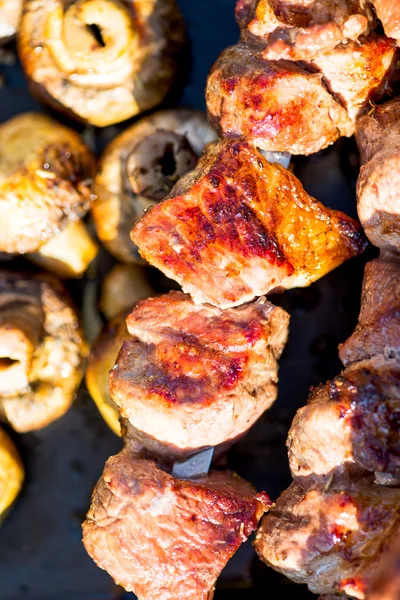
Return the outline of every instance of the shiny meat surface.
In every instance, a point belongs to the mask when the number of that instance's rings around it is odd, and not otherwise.
[[[381,253],[381,257],[366,264],[364,277],[361,301],[361,309],[357,326],[354,332],[346,342],[341,345],[339,353],[341,360],[346,366],[356,361],[378,355],[383,355],[388,358],[393,357],[400,357],[400,322],[399,318],[400,304],[400,260],[395,254]]]
[[[288,152],[292,154],[310,154],[316,152],[334,142],[341,136],[351,136],[354,131],[354,126],[346,111],[329,92],[323,84],[321,73],[311,73],[300,65],[287,61],[270,62],[262,58],[262,53],[251,47],[237,45],[225,50],[213,66],[207,82],[206,97],[208,111],[212,122],[217,129],[226,136],[242,136],[260,148],[266,150]]]
[[[78,134],[44,115],[37,113],[24,113],[0,125],[0,205],[2,233],[0,239],[0,252],[11,253],[23,253],[36,252],[42,245],[61,231],[71,222],[79,220],[86,214],[93,199],[91,186],[93,181],[95,166],[94,158]]]
[[[287,338],[289,317],[286,312],[263,299],[255,303],[224,311],[211,306],[196,306],[187,295],[173,291],[168,295],[139,302],[127,319],[128,331],[133,337],[123,345],[110,376],[111,397],[118,406],[122,417],[128,419],[133,426],[160,444],[159,453],[174,457],[184,456],[199,449],[220,444],[236,438],[245,432],[276,399],[278,361]]]
[[[294,479],[317,479],[324,475],[328,479],[332,472],[343,473],[344,469],[353,466],[361,470],[400,474],[400,361],[379,356],[371,359],[355,363],[332,381],[313,392],[307,405],[298,411],[289,433],[288,442],[290,468]]]
[[[304,488],[299,484],[293,483],[279,498],[274,508],[263,519],[256,537],[255,546],[260,557],[269,565],[298,583],[306,583],[312,592],[323,594],[345,594],[362,600],[365,596],[365,591],[378,565],[378,559],[390,541],[396,537],[400,520],[400,490],[372,484],[370,479],[354,479],[319,487]]]
[[[376,107],[358,120],[356,130],[356,139],[361,155],[362,166],[357,184],[358,214],[367,235],[373,244],[382,248],[400,249],[400,110],[400,99],[397,98],[383,105]]]
[[[160,469],[151,461],[137,458],[135,454],[125,450],[107,461],[104,472],[93,493],[92,504],[83,527],[83,539],[86,549],[98,566],[106,570],[118,584],[137,595],[140,600],[211,600],[216,580],[226,563],[257,526],[259,520],[270,504],[265,492],[258,494],[252,486],[232,472],[211,471],[208,476],[196,481],[178,480]]]
[[[54,279],[44,275],[29,276],[2,271],[0,275],[0,417],[6,420],[16,431],[24,432],[42,428],[63,415],[68,409],[73,401],[83,375],[84,360],[87,354],[87,348],[76,312],[63,286]]]
[[[396,39],[398,44],[400,41],[400,5],[398,0],[371,0],[372,3],[376,11],[378,17],[382,23],[386,34],[388,37]]]
[[[279,165],[271,164],[250,144],[236,140],[226,140],[210,147],[195,171],[181,180],[168,199],[147,212],[132,231],[132,239],[138,246],[143,257],[181,285],[184,291],[190,293],[195,302],[207,302],[225,308],[243,303],[273,290],[307,286],[349,258],[364,250],[365,242],[357,223],[342,213],[326,208],[307,194],[296,177]]]

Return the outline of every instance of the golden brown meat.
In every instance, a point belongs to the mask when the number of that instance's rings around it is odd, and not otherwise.
[[[381,253],[381,257],[366,264],[364,277],[361,301],[361,309],[357,326],[350,338],[340,347],[339,356],[345,366],[361,360],[377,355],[382,355],[388,358],[400,357],[400,322],[399,318],[400,304],[400,261],[397,255],[388,253]]]
[[[118,584],[137,595],[140,600],[211,600],[216,580],[226,563],[257,526],[259,520],[270,504],[268,497],[264,492],[258,494],[252,486],[232,472],[211,471],[207,476],[195,481],[177,480],[156,466],[156,462],[139,458],[126,450],[107,460],[104,472],[93,493],[92,504],[83,527],[83,539],[86,549],[98,566],[106,570]]]
[[[83,374],[83,364],[87,351],[76,313],[63,286],[54,279],[44,275],[27,276],[3,271],[0,275],[0,413],[17,431],[24,432],[44,427],[64,414],[71,405]]]
[[[146,269],[134,264],[117,264],[109,271],[102,281],[101,292],[99,304],[102,312],[108,320],[112,319],[124,311],[127,312],[140,300],[156,294],[148,279]]]
[[[8,42],[15,36],[19,22],[21,17],[23,0],[0,0],[0,45]]]
[[[118,435],[121,435],[118,407],[112,400],[110,395],[108,382],[109,372],[115,364],[117,356],[124,342],[129,336],[126,325],[126,312],[123,312],[104,327],[92,347],[89,357],[86,375],[86,384],[90,394],[97,406],[102,416],[111,429]]]
[[[259,48],[240,44],[225,50],[215,64],[208,78],[206,94],[207,106],[213,124],[225,136],[242,136],[264,150],[286,151],[295,154],[310,154],[324,148],[342,136],[351,136],[354,132],[355,120],[361,110],[369,106],[370,98],[380,98],[391,73],[395,52],[394,40],[372,34],[361,43],[351,42],[318,53],[310,64],[290,62],[291,56],[264,56]]]
[[[196,306],[187,295],[176,291],[164,296],[139,302],[127,319],[128,330],[132,338],[123,345],[110,376],[111,397],[118,406],[122,417],[128,419],[133,426],[148,438],[146,446],[169,458],[181,458],[198,450],[233,440],[247,431],[276,398],[278,361],[287,338],[289,317],[286,312],[263,299],[255,303],[223,311],[210,305]]]
[[[388,37],[396,39],[397,43],[400,44],[400,5],[398,0],[371,0],[377,15],[383,25],[385,32]]]
[[[24,479],[24,471],[21,459],[15,446],[9,437],[4,431],[0,429],[0,524],[6,516],[19,493]]]
[[[399,190],[400,178],[400,97],[375,108],[358,120],[356,130],[356,137],[361,156],[362,165],[357,185],[358,212],[360,220],[369,238],[373,244],[381,248],[400,249],[400,194]]]
[[[346,43],[350,40],[356,40],[375,26],[374,18],[368,2],[363,0],[238,0],[236,7],[236,17],[242,33],[242,39],[252,41],[253,36],[265,46],[264,54],[266,58],[277,59],[287,58],[295,61],[300,60],[309,60],[317,54],[334,48],[341,43]]]
[[[175,0],[78,0],[66,3],[62,0],[26,0],[19,34],[19,52],[22,64],[31,84],[31,90],[42,100],[78,119],[102,127],[125,120],[160,103],[169,89],[177,71],[177,56],[184,42],[183,23]]]
[[[242,136],[262,149],[300,154],[308,154],[316,152],[334,142],[341,136],[351,136],[354,131],[354,126],[346,111],[329,92],[323,84],[321,73],[311,73],[298,64],[287,61],[271,62],[262,58],[261,52],[245,45],[236,45],[224,51],[214,65],[207,81],[206,98],[209,115],[214,126],[226,136]]]
[[[352,480],[347,482],[331,483],[330,487],[312,487],[304,490],[299,484],[293,483],[279,498],[274,508],[263,519],[256,537],[255,546],[260,558],[272,567],[298,583],[306,583],[312,592],[324,594],[344,594],[361,600],[365,599],[365,591],[378,566],[378,559],[387,546],[397,535],[400,519],[400,490],[372,484],[370,479]]]
[[[224,308],[237,305],[274,290],[308,285],[365,248],[365,242],[357,224],[344,214],[324,207],[306,193],[296,177],[279,165],[271,164],[250,144],[236,140],[223,141],[210,147],[195,171],[182,179],[172,192],[170,198],[148,211],[132,230],[132,239],[138,246],[143,257],[181,285],[185,291],[191,294],[195,302],[207,302]]]
[[[162,111],[144,118],[130,127],[115,139],[105,150],[100,160],[99,168],[96,178],[96,191],[97,199],[92,208],[92,212],[98,236],[109,251],[118,259],[124,262],[141,261],[136,248],[130,238],[130,231],[145,210],[162,200],[170,191],[179,178],[194,168],[205,146],[217,137],[202,112],[181,109]]]
[[[61,233],[59,245],[57,241],[58,263],[51,265],[48,259],[45,264],[56,271],[64,267],[69,269],[71,264],[71,255],[79,257],[79,265],[75,264],[75,273],[81,274],[97,251],[97,247],[87,241],[88,234],[85,229],[76,231],[76,226],[69,238],[80,250],[63,247],[62,241],[63,233],[68,234],[68,227],[73,225],[85,215],[93,199],[92,186],[95,167],[94,157],[86,147],[78,134],[47,117],[38,113],[24,113],[0,125],[0,205],[2,229],[0,244],[0,252],[9,253],[28,253],[43,252],[42,260],[50,242]],[[83,248],[80,240],[84,241]],[[52,252],[47,249],[49,256]]]
[[[292,425],[288,438],[289,462],[293,478],[303,480],[329,478],[333,470],[338,473],[353,467],[363,470],[400,475],[400,359],[388,359],[381,355],[353,364],[331,382],[313,392],[307,405],[298,411]]]

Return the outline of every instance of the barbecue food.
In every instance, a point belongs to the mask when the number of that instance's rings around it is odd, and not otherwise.
[[[378,565],[378,558],[389,543],[397,537],[400,518],[400,490],[372,484],[372,479],[355,479],[333,483],[329,486],[304,488],[295,482],[280,496],[274,508],[263,519],[255,541],[256,550],[264,561],[275,569],[299,583],[306,583],[312,592],[324,594],[345,594],[362,600],[365,596],[365,591]]]
[[[358,120],[356,131],[356,137],[361,156],[362,165],[357,185],[358,211],[359,217],[367,235],[373,244],[382,248],[390,248],[400,250],[400,195],[399,188],[400,144],[400,97],[381,106],[377,106]]]
[[[376,11],[378,17],[382,23],[386,34],[388,37],[396,39],[398,45],[400,41],[400,6],[397,0],[371,0],[372,3]]]
[[[390,74],[395,52],[395,42],[382,36],[371,35],[361,45],[354,42],[318,54],[310,65],[282,60],[273,61],[265,59],[260,48],[240,44],[227,49],[220,56],[209,75],[206,93],[207,106],[212,123],[224,136],[242,136],[260,148],[297,154],[309,154],[321,150],[342,136],[350,136],[354,133],[355,119],[363,108],[368,107],[371,97],[380,98]]]
[[[147,446],[159,454],[174,458],[181,458],[199,450],[233,440],[247,431],[276,398],[278,361],[286,341],[289,318],[286,312],[263,299],[255,303],[224,311],[209,305],[197,306],[182,292],[172,292],[164,296],[139,302],[127,319],[127,326],[132,338],[124,343],[110,375],[111,397],[118,406],[122,417],[127,419],[140,432],[149,438]]]
[[[23,0],[0,0],[0,45],[8,42],[15,36],[22,12],[22,6]]]
[[[296,177],[279,165],[271,164],[252,146],[238,140],[226,140],[209,147],[195,171],[182,179],[165,201],[149,210],[133,229],[132,237],[143,257],[181,285],[184,291],[190,293],[195,302],[207,302],[224,308],[237,305],[274,290],[309,285],[346,260],[364,250],[365,242],[357,224],[344,214],[324,207],[306,193]]]
[[[95,167],[94,158],[75,132],[38,113],[24,113],[0,125],[0,203],[2,230],[0,252],[20,254],[39,252],[47,267],[82,274],[98,248],[88,241],[88,235],[83,226],[75,227],[68,232],[69,243],[63,248],[63,240],[69,225],[74,224],[85,215],[93,198],[91,187]],[[52,255],[59,261],[55,265],[49,260]],[[61,233],[60,242],[56,247],[55,237]],[[54,242],[53,248],[49,250],[48,242]],[[73,239],[72,249],[68,246]]]
[[[32,92],[55,108],[86,122],[101,127],[125,120],[160,103],[168,91],[175,76],[178,55],[184,42],[183,23],[175,0],[81,0],[66,3],[62,0],[26,0],[19,34],[19,53],[23,67],[30,81]]]
[[[20,432],[31,431],[45,426],[64,414],[70,406],[83,374],[83,361],[87,353],[86,345],[82,335],[76,313],[67,296],[65,289],[56,280],[44,275],[27,276],[3,271],[0,275],[0,416],[9,422],[14,429]]]
[[[111,398],[108,383],[109,372],[114,365],[119,351],[122,345],[129,337],[126,325],[126,312],[124,312],[105,325],[105,326],[94,343],[89,357],[86,375],[86,385],[103,418],[109,426],[117,435],[121,435],[118,408]]]
[[[154,294],[154,290],[148,280],[146,271],[144,268],[134,264],[116,264],[103,279],[101,288],[100,309],[108,320],[112,319],[124,311],[127,312],[135,305],[137,301],[148,297]]]
[[[87,551],[99,566],[107,571],[119,585],[134,593],[142,600],[171,600],[177,598],[181,600],[200,600],[212,598],[216,580],[226,563],[256,527],[259,519],[271,504],[265,492],[258,494],[252,486],[232,472],[211,471],[208,475],[195,481],[177,480],[159,468],[154,461],[139,458],[133,453],[126,450],[107,460],[104,472],[93,493],[92,504],[83,527],[83,539]]]
[[[17,450],[12,441],[4,431],[0,429],[0,524],[15,500],[21,488],[24,477],[24,471],[22,463]]]
[[[97,199],[92,208],[92,212],[98,236],[110,252],[123,262],[142,261],[130,238],[130,231],[146,209],[162,200],[170,191],[179,178],[194,168],[205,146],[216,138],[215,133],[201,112],[180,109],[159,112],[136,123],[121,134],[107,147],[102,156],[96,178],[96,189]]]
[[[387,547],[381,558],[379,567],[368,588],[366,596],[367,600],[398,600],[400,596],[400,528],[394,537],[394,541]]]
[[[309,403],[298,411],[291,428],[288,439],[289,461],[293,478],[319,478],[324,475],[328,478],[333,471],[343,471],[351,466],[364,470],[388,473],[400,476],[400,362],[397,358],[387,359],[382,354],[369,359],[355,363],[329,383],[312,393]]]
[[[381,251],[381,257],[366,264],[361,301],[361,309],[358,324],[354,332],[340,348],[339,354],[342,361],[346,366],[355,362],[377,355],[383,355],[388,358],[400,358],[400,322],[399,318],[400,304],[400,260],[397,255]]]

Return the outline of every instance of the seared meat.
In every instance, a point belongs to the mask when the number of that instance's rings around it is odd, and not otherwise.
[[[86,213],[93,199],[91,187],[95,166],[94,158],[81,139],[75,132],[39,113],[26,113],[13,118],[0,126],[0,204],[2,231],[0,239],[0,252],[11,253],[24,253],[35,252],[46,242],[73,222],[82,218]]]
[[[17,431],[24,432],[43,427],[63,415],[71,405],[83,374],[83,364],[87,351],[76,313],[63,287],[55,280],[44,275],[35,275],[31,277],[7,272],[0,272],[0,413]]]
[[[202,112],[181,109],[158,112],[137,122],[112,141],[103,153],[96,178],[96,189],[97,199],[92,208],[92,212],[98,236],[110,252],[123,262],[141,261],[136,248],[131,242],[130,231],[145,209],[149,208],[164,198],[170,191],[179,178],[194,168],[205,146],[217,137]]]
[[[226,136],[242,136],[262,149],[300,154],[308,154],[316,152],[334,142],[341,136],[351,136],[354,131],[354,126],[345,109],[336,101],[323,84],[321,73],[311,73],[299,65],[288,61],[271,62],[263,59],[261,53],[254,48],[238,45],[225,50],[216,62],[208,78],[206,93],[207,108],[212,122],[217,129]]]
[[[257,494],[253,487],[234,473],[213,471],[197,481],[178,480],[157,467],[155,462],[138,458],[135,454],[125,450],[107,461],[104,472],[93,493],[92,504],[83,527],[83,540],[87,551],[99,566],[107,571],[119,585],[136,594],[140,600],[211,600],[216,580],[226,563],[256,527],[259,519],[270,505],[268,497],[264,492]]]
[[[362,291],[361,308],[358,324],[354,332],[350,337],[340,348],[339,354],[342,361],[346,366],[356,361],[378,355],[383,355],[388,358],[393,357],[400,357],[400,322],[399,318],[400,304],[400,262],[398,256],[387,253],[381,254],[380,258],[372,261],[366,265]]]
[[[362,165],[357,185],[358,211],[361,222],[371,242],[379,247],[400,249],[400,176],[400,99],[397,98],[381,106],[376,107],[358,120],[356,130],[356,137],[361,156]]]
[[[372,3],[376,11],[378,17],[382,22],[385,32],[388,37],[396,39],[399,45],[400,39],[400,5],[398,0],[371,0]]]
[[[400,596],[400,528],[391,543],[388,544],[380,560],[378,569],[368,588],[366,596],[367,600],[399,600]]]
[[[0,45],[7,42],[15,36],[19,22],[21,17],[23,0],[0,0]]]
[[[366,34],[374,24],[372,11],[368,9],[368,3],[362,0],[238,0],[236,8],[236,17],[242,32],[242,39],[251,41],[254,36],[265,43],[265,57],[276,59],[289,58],[293,60],[308,60],[319,52],[331,49],[341,43],[345,43],[350,40],[357,40],[362,34]]]
[[[182,179],[167,199],[147,212],[132,231],[132,239],[138,246],[143,257],[181,285],[185,291],[191,294],[195,302],[207,302],[224,308],[237,305],[278,288],[283,289],[308,285],[365,248],[365,241],[356,223],[344,214],[324,207],[306,193],[296,177],[279,165],[270,163],[250,144],[236,140],[226,140],[210,147],[195,171]]]
[[[400,360],[378,356],[371,359],[355,363],[332,381],[312,393],[308,405],[299,410],[294,420],[288,437],[289,459],[293,479],[302,478],[317,479],[323,476],[329,477],[333,471],[341,472],[354,464],[359,469],[400,475]]]
[[[365,596],[365,590],[378,565],[378,558],[385,549],[388,542],[397,538],[400,516],[400,490],[372,484],[370,479],[335,482],[328,486],[304,488],[295,482],[278,499],[275,507],[263,519],[255,541],[256,550],[265,562],[298,583],[306,583],[313,593],[329,594],[343,593],[362,600]]]
[[[0,429],[0,524],[14,502],[21,488],[24,477],[24,471],[21,459],[15,446],[10,438],[4,431]]]
[[[168,91],[176,75],[177,58],[184,41],[183,23],[175,0],[77,0],[71,3],[60,0],[26,0],[19,35],[19,53],[22,64],[31,84],[31,90],[42,100],[49,103],[56,109],[66,111],[68,115],[101,127],[125,120],[160,103]]]
[[[128,419],[135,428],[148,436],[151,447],[157,442],[159,453],[173,458],[187,455],[197,450],[229,441],[246,432],[276,398],[278,360],[286,342],[289,318],[286,312],[262,299],[255,303],[223,311],[210,305],[196,306],[189,297],[179,292],[173,292],[168,295],[139,302],[127,319],[128,331],[133,337],[123,345],[110,376],[111,397],[118,406],[122,417]]]

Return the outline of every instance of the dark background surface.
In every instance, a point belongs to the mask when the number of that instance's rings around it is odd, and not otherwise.
[[[88,508],[91,491],[99,476],[107,457],[119,450],[121,443],[101,419],[84,386],[82,386],[75,404],[68,414],[42,431],[23,435],[12,434],[24,460],[26,471],[25,486],[14,508],[0,530],[0,600],[109,600],[117,598],[135,598],[115,586],[107,574],[98,569],[86,554],[81,542],[81,523]],[[228,464],[260,489],[264,489],[274,498],[290,483],[285,443],[288,428],[297,408],[305,403],[309,387],[334,376],[340,369],[336,346],[351,333],[357,318],[363,266],[367,256],[349,262],[308,289],[291,291],[272,299],[291,313],[290,339],[281,362],[279,397],[273,408],[264,415],[248,435],[230,452]],[[235,0],[178,0],[186,21],[190,43],[181,64],[181,78],[165,105],[204,108],[204,89],[207,73],[220,51],[237,40],[238,33],[233,14]],[[353,141],[341,140],[333,147],[312,157],[295,159],[295,171],[309,192],[325,203],[355,216],[354,184],[357,173],[357,158]],[[217,585],[216,600],[255,599],[278,595],[300,599],[313,597],[304,586],[296,586],[260,563],[248,541],[239,551],[226,568]],[[1,122],[25,110],[43,109],[28,95],[19,64],[1,64],[0,110]],[[118,126],[101,131],[86,129],[85,136],[98,150],[123,127]],[[69,283],[69,289],[81,304],[86,281]],[[0,56],[1,63],[14,62],[14,53],[12,44]]]

